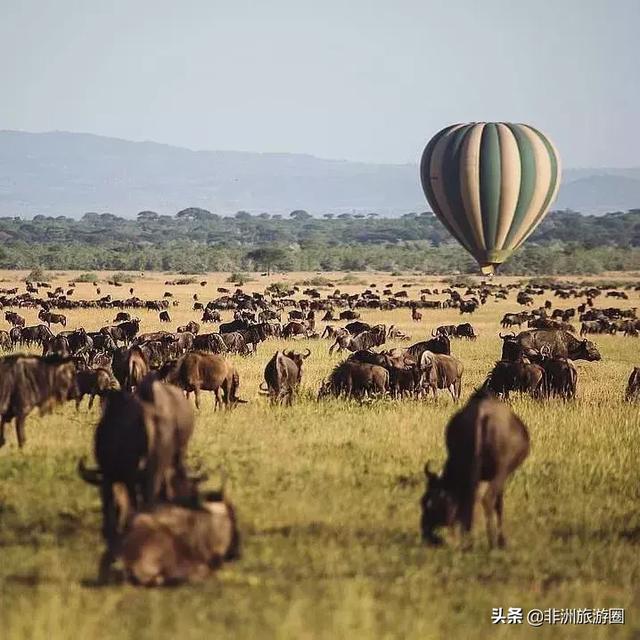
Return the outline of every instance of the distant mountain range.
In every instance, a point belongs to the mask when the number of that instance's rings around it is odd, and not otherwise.
[[[39,133],[0,131],[0,216],[64,215],[78,218],[88,211],[109,212],[130,218],[142,210],[152,210],[162,214],[171,214],[190,206],[201,207],[220,214],[232,214],[237,211],[287,213],[295,209],[305,209],[311,213],[374,212],[389,216],[428,209],[420,187],[416,165],[373,164],[323,159],[304,154],[235,152],[231,151],[198,151],[150,142],[135,142],[87,134],[61,132]],[[570,169],[565,171],[555,209],[570,208],[584,213],[597,214],[640,207],[640,168],[622,169]]]

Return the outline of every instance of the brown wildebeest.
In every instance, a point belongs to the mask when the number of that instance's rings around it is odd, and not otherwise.
[[[15,419],[17,439],[20,449],[24,446],[26,439],[24,425],[27,415],[37,406],[41,413],[47,413],[55,406],[75,397],[77,392],[76,381],[76,366],[71,358],[62,358],[56,355],[41,358],[36,356],[12,355],[0,359],[0,447],[5,444],[4,424]]]
[[[425,467],[427,486],[421,501],[422,510],[421,527],[423,539],[432,544],[439,544],[443,541],[435,532],[437,527],[459,525],[463,534],[468,534],[472,531],[474,510],[481,481],[488,483],[481,499],[486,518],[487,532],[490,548],[496,543],[496,533],[492,517],[497,516],[497,545],[505,547],[506,541],[503,529],[503,497],[506,480],[522,463],[529,453],[530,443],[527,428],[509,406],[482,390],[474,394],[466,406],[453,417],[446,428],[446,442],[448,457],[441,477],[431,472],[428,463]]]
[[[541,398],[545,390],[545,371],[542,367],[527,360],[520,359],[515,361],[502,360],[496,363],[483,385],[486,389],[497,395],[503,395],[505,399],[509,399],[509,394],[513,391],[530,394],[533,398]]]
[[[123,391],[111,391],[106,394],[104,410],[95,432],[94,441],[94,452],[98,467],[89,470],[81,459],[77,471],[86,482],[100,487],[103,517],[103,534],[107,547],[100,563],[100,579],[105,580],[115,556],[118,537],[123,527],[123,516],[114,497],[114,485],[119,482],[128,496],[128,504],[150,508],[161,498],[170,500],[185,492],[188,496],[192,487],[188,481],[185,463],[186,448],[193,431],[194,419],[192,408],[178,388],[160,382],[152,374],[142,381],[136,395]]]
[[[369,394],[386,394],[389,390],[389,372],[382,366],[350,360],[346,360],[335,367],[331,373],[328,381],[323,382],[319,394],[319,399],[332,395],[336,397],[343,395],[360,399]]]
[[[110,371],[104,368],[98,368],[94,369],[87,369],[82,371],[78,371],[76,376],[77,386],[76,409],[78,409],[85,395],[89,395],[89,409],[91,409],[96,396],[103,397],[108,390],[112,390],[117,387],[117,383]]]
[[[44,322],[50,327],[52,323],[53,324],[60,324],[66,327],[67,322],[66,317],[62,314],[53,313],[43,309],[38,313],[38,318]]]
[[[222,491],[200,494],[193,505],[186,506],[168,503],[160,504],[148,511],[135,513],[130,509],[128,492],[122,490],[122,485],[118,484],[113,487],[116,498],[125,517],[124,531],[119,541],[117,555],[122,560],[127,578],[134,583],[146,586],[171,585],[187,581],[196,581],[204,579],[224,562],[236,559],[240,554],[240,539],[234,507]]]
[[[233,363],[220,355],[200,352],[192,352],[183,356],[178,362],[175,368],[167,377],[167,381],[183,389],[188,397],[190,393],[194,391],[196,407],[200,409],[200,390],[212,391],[214,395],[214,407],[216,408],[220,405],[230,408],[236,404],[247,402],[236,397],[239,386],[239,375]]]
[[[112,368],[115,377],[123,390],[132,391],[143,379],[149,372],[149,364],[143,351],[137,344],[129,348],[117,348],[113,355]]]
[[[636,400],[640,399],[640,367],[634,367],[629,378],[625,394],[625,400],[628,401]]]
[[[459,400],[461,393],[461,379],[464,371],[464,367],[461,361],[453,356],[441,354],[436,354],[430,351],[424,351],[420,357],[419,363],[419,367],[422,372],[422,385],[428,389],[432,390],[435,398],[438,389],[448,389],[451,395],[454,400]]]
[[[309,356],[311,352],[308,348],[303,354],[292,351],[277,351],[265,367],[264,375],[266,386],[266,390],[272,402],[284,402],[288,405],[292,404],[293,398],[298,389],[302,375],[302,368],[304,360]]]
[[[171,321],[170,315],[169,315],[168,311],[161,311],[159,314],[159,321],[161,322],[170,323]]]

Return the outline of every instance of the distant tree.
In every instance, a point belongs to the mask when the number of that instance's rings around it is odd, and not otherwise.
[[[280,214],[274,214],[273,216],[272,214],[272,219],[275,220],[282,220],[282,215]]]
[[[136,218],[140,221],[156,221],[159,217],[158,213],[151,211],[146,210],[138,213]]]
[[[177,219],[199,221],[203,221],[209,219],[215,219],[219,217],[207,210],[201,208],[195,207],[189,207],[178,212],[175,216]]]
[[[293,210],[289,215],[290,218],[301,221],[309,219],[312,217],[307,211],[303,210]]]
[[[353,218],[352,214],[347,213],[343,213],[339,215],[338,214],[338,219],[346,220],[350,220]]]
[[[250,213],[246,211],[239,211],[234,215],[235,219],[240,220],[250,220],[252,217]]]
[[[99,219],[99,214],[95,212],[87,212],[82,216],[81,220],[85,222],[94,223],[98,221]]]
[[[261,247],[248,252],[245,257],[254,262],[269,274],[274,267],[284,268],[288,266],[289,261],[289,257],[286,251],[277,247]]]
[[[365,217],[365,215],[363,214],[355,214],[353,217],[356,219],[364,219]]]
[[[327,214],[323,214],[323,218],[330,220],[334,218],[334,214],[330,213],[325,213]]]
[[[368,218],[373,219],[378,218],[379,216],[377,213],[371,212],[372,213],[368,213],[367,216]]]
[[[270,214],[266,212],[261,212],[257,217],[263,220],[268,220],[272,217],[271,216]]]

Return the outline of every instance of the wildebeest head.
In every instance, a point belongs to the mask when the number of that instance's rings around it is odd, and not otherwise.
[[[298,371],[300,371],[302,367],[304,360],[309,357],[311,353],[310,349],[306,349],[304,353],[299,353],[292,351],[283,351],[283,354],[294,362],[298,368]]]
[[[436,532],[437,528],[450,525],[453,521],[455,516],[455,504],[443,485],[442,478],[430,470],[430,464],[426,463],[424,470],[426,481],[426,489],[421,499],[421,530],[423,541],[435,546],[443,543],[442,539]]]
[[[570,353],[569,356],[572,359],[583,359],[589,361],[597,361],[601,360],[601,356],[595,344],[591,341],[584,339],[579,344],[575,353]]]

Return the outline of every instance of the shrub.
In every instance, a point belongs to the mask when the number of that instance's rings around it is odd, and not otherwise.
[[[98,274],[91,272],[87,273],[83,273],[75,279],[76,282],[83,283],[95,283],[99,281]]]
[[[26,276],[25,280],[30,282],[43,281],[46,279],[46,274],[44,270],[40,267],[36,267]]]

